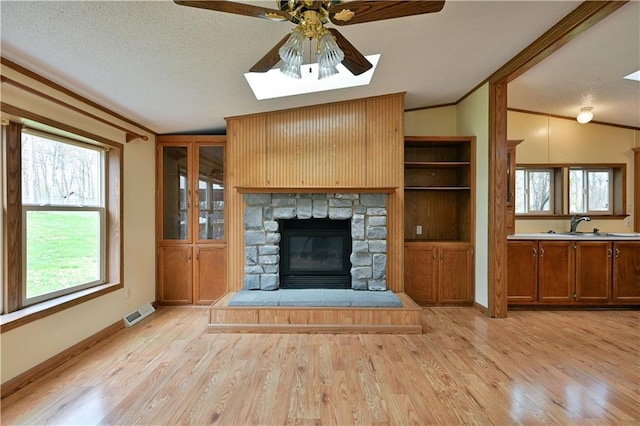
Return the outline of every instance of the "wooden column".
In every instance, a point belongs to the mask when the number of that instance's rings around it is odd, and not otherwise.
[[[489,236],[488,245],[490,263],[488,270],[488,314],[493,317],[503,318],[507,317],[507,246],[506,217],[507,157],[507,81],[504,79],[497,82],[490,82],[489,89],[489,118],[490,122],[489,137],[489,223]]]

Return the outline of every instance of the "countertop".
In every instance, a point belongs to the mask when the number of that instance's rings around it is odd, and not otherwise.
[[[640,233],[613,233],[601,232],[595,233],[591,232],[561,233],[556,233],[542,232],[540,233],[525,233],[510,235],[506,238],[509,240],[578,240],[601,241],[640,241]]]

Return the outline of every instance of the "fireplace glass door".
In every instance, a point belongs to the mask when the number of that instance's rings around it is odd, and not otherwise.
[[[280,248],[280,288],[351,288],[350,270],[351,266],[349,258],[351,250],[350,220],[306,219],[280,220],[281,239]]]

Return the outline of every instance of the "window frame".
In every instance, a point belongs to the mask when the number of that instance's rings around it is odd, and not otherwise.
[[[524,182],[526,196],[524,197],[526,212],[517,212],[516,207],[518,202],[514,202],[514,211],[517,216],[530,216],[534,215],[541,216],[549,216],[554,214],[556,197],[555,192],[556,186],[554,169],[547,167],[527,167],[517,166],[515,171],[516,175],[516,180],[518,171],[524,171],[525,175]],[[529,178],[528,177],[531,172],[548,172],[550,176],[549,189],[549,210],[541,210],[531,211],[529,210],[530,202]],[[517,184],[515,189],[514,187],[515,201],[519,198],[516,192]]]
[[[571,211],[571,195],[570,190],[567,191],[569,211],[570,214],[581,214],[593,216],[598,215],[609,215],[613,214],[614,194],[614,169],[611,167],[590,167],[574,166],[568,168],[568,188],[571,189],[571,172],[576,171],[582,172],[583,176],[583,185],[582,189],[584,199],[585,211],[577,212]],[[607,172],[609,176],[608,183],[608,210],[589,210],[589,174],[593,172]]]
[[[122,225],[123,209],[123,144],[20,109],[20,118],[2,127],[5,135],[4,156],[6,166],[3,175],[5,182],[5,233],[7,246],[5,278],[2,290],[5,296],[3,310],[0,316],[0,334],[5,332],[112,292],[124,288],[123,277],[123,229]],[[104,283],[27,306],[23,306],[22,265],[24,261],[22,246],[22,229],[21,158],[20,160],[22,127],[27,127],[56,136],[65,137],[76,137],[80,143],[88,143],[104,149],[104,165],[105,191],[104,195],[105,221],[105,278]]]

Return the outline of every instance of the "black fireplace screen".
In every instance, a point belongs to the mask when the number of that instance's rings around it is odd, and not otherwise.
[[[351,264],[349,259],[352,245],[350,225],[350,220],[308,219],[280,220],[280,288],[351,288],[350,268]]]

